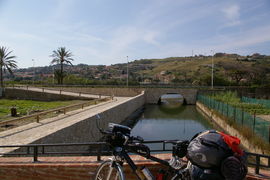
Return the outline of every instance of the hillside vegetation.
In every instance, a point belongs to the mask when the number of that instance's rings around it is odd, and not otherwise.
[[[256,53],[251,56],[241,56],[234,54],[217,53],[213,56],[203,56],[201,55],[193,57],[173,57],[161,59],[147,59],[135,60],[129,63],[129,85],[143,83],[145,84],[150,83],[173,83],[189,85],[211,85],[212,60],[214,63],[214,85],[244,85],[265,86],[269,86],[270,82],[270,56],[261,55]],[[109,66],[101,65],[91,65],[81,64],[73,66],[65,65],[66,72],[68,72],[64,80],[64,84],[112,84],[117,85],[126,83],[127,73],[127,64],[123,63]],[[57,83],[56,79],[53,79],[53,72],[59,68],[55,64],[54,66],[38,67],[35,68],[19,69],[15,71],[14,76],[5,76],[15,83]]]

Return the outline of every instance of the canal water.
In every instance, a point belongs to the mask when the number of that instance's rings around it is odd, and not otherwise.
[[[184,105],[180,107],[171,109],[161,105],[151,105],[149,104],[145,106],[145,110],[139,118],[137,122],[132,129],[131,134],[135,136],[140,136],[144,138],[144,140],[176,140],[174,139],[183,140],[188,140],[193,137],[197,133],[203,131],[207,129],[213,129],[213,128],[209,121],[201,114],[197,111],[196,106],[188,105]]]

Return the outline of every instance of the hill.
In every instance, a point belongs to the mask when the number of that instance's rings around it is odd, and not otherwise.
[[[211,85],[212,60],[214,64],[214,79],[215,85],[261,85],[265,86],[270,84],[270,56],[261,55],[257,53],[250,56],[242,56],[235,54],[217,53],[213,56],[202,56],[202,55],[191,57],[172,57],[161,59],[147,59],[135,60],[128,63],[129,75],[129,80],[131,84],[146,83],[176,83],[188,85]],[[80,64],[73,66],[66,65],[64,68],[67,73],[64,82],[66,84],[125,84],[127,76],[127,63],[115,64],[110,66],[100,65],[94,65]],[[25,82],[30,81],[34,83],[42,82],[51,83],[56,83],[53,78],[55,70],[60,68],[56,65],[50,66],[21,69],[17,69],[12,77],[6,74],[6,77],[17,82]]]

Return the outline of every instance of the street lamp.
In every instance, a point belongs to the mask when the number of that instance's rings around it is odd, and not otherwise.
[[[129,79],[129,75],[128,62],[128,55],[127,58],[127,86],[128,88]]]
[[[212,67],[211,80],[211,87],[213,90],[214,82],[214,60],[213,59],[214,55],[214,51],[212,50],[211,49],[212,55]]]
[[[32,84],[34,84],[35,70],[35,61],[36,60],[32,59],[33,65],[33,75]]]

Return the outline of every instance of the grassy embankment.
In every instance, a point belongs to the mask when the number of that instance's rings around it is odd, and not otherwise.
[[[220,93],[212,95],[211,97],[216,100],[219,101],[226,103],[234,107],[243,109],[246,112],[251,113],[249,114],[253,114],[256,112],[257,115],[270,115],[270,109],[261,104],[246,103],[241,101],[241,100],[237,95],[236,93],[232,92],[227,92],[223,93]]]
[[[83,101],[76,100],[70,101],[60,101],[44,102],[40,101],[24,100],[14,100],[4,99],[0,99],[0,121],[5,120],[11,119],[12,118],[10,115],[10,108],[14,106],[17,108],[18,115],[20,116],[32,114],[36,112],[40,112],[43,111],[60,107],[62,107],[78,103],[83,102]]]
[[[226,103],[234,107],[241,108],[246,112],[253,114],[256,110],[256,114],[263,114],[270,115],[270,109],[260,104],[256,104],[248,103],[241,102],[241,100],[237,95],[236,93],[232,92],[227,92],[223,93],[220,93],[212,95],[211,97],[216,100],[219,101]],[[220,113],[216,111],[214,113],[222,117],[228,124],[236,129],[246,138],[253,144],[262,149],[268,154],[270,153],[270,143],[265,142],[262,138],[254,133],[252,129],[244,125],[238,124],[232,118],[226,117]]]

